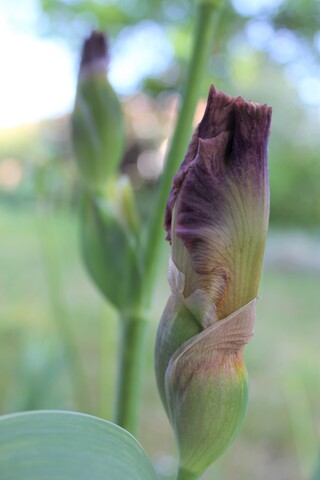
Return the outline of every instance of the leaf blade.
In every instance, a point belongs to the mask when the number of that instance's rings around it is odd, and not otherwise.
[[[156,480],[157,478],[150,462],[143,449],[133,436],[118,426],[95,417],[71,412],[51,411],[40,411],[15,414],[0,417],[0,479],[5,480],[35,480],[39,479],[54,480],[88,480],[128,480]]]

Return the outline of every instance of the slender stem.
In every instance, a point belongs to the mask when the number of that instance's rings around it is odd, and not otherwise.
[[[112,337],[111,332],[114,325],[110,325],[111,318],[105,318],[106,314],[104,309],[103,315],[101,315],[100,338],[100,370],[99,374],[100,380],[100,389],[99,410],[99,414],[101,418],[105,419],[109,419],[110,391],[112,383],[112,379],[110,377],[110,351],[111,347],[110,342]]]
[[[143,367],[145,363],[145,342],[148,323],[138,316],[131,318],[124,318],[121,325],[122,329],[121,334],[120,361],[117,386],[116,405],[115,422],[136,436],[138,426],[139,406],[141,394]]]
[[[191,131],[193,118],[195,109],[201,90],[201,80],[206,67],[213,34],[213,24],[217,17],[216,13],[219,11],[212,2],[207,4],[203,3],[199,3],[196,31],[192,54],[190,62],[186,86],[183,97],[180,111],[170,149],[168,153],[165,167],[160,184],[147,235],[145,257],[145,270],[143,284],[143,294],[146,302],[150,301],[152,295],[161,245],[164,238],[163,227],[163,222],[164,210],[172,182],[172,179],[184,157]]]
[[[52,227],[50,212],[46,211],[45,214],[39,212],[37,219],[37,223],[39,232],[39,238],[44,269],[46,277],[46,284],[48,291],[52,316],[55,322],[60,339],[62,343],[71,381],[75,398],[79,408],[82,411],[87,411],[89,402],[86,377],[81,356],[76,344],[75,338],[71,328],[61,289],[61,274],[57,257],[56,247],[54,241],[54,233]]]
[[[180,467],[177,475],[177,479],[175,480],[196,480],[199,478],[198,475],[193,474],[181,468]]]

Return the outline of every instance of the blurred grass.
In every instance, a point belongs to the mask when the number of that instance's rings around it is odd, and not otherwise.
[[[60,269],[63,308],[82,356],[88,381],[89,413],[99,414],[103,397],[103,411],[109,420],[112,416],[118,333],[116,313],[104,301],[92,285],[81,263],[79,248],[76,212],[61,211],[40,216],[31,210],[0,207],[0,268],[0,369],[1,375],[0,406],[1,414],[19,410],[46,408],[77,409],[63,348],[50,300],[45,268],[41,251],[41,234],[50,228],[52,239],[52,252]],[[222,458],[215,464],[204,478],[218,480],[309,480],[316,468],[319,439],[320,408],[319,356],[320,320],[319,272],[300,269],[288,271],[266,265],[260,289],[261,300],[258,306],[256,333],[254,339],[246,348],[246,357],[251,383],[250,403],[244,426],[237,440]],[[166,281],[166,260],[164,260],[154,303],[146,368],[142,425],[140,439],[164,479],[170,479],[175,467],[175,447],[172,433],[157,394],[153,372],[153,344],[157,325],[169,291]],[[99,363],[101,355],[107,363],[107,378],[100,378]]]

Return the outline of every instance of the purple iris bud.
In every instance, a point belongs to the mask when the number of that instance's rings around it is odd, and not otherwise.
[[[161,319],[157,335],[155,354],[156,375],[159,392],[177,439],[180,455],[180,477],[195,479],[224,452],[239,432],[245,415],[248,398],[248,385],[242,350],[253,334],[255,319],[255,308],[269,218],[269,188],[267,158],[267,148],[272,111],[268,106],[245,101],[242,97],[233,98],[218,91],[212,86],[209,92],[208,103],[202,120],[194,132],[184,160],[174,179],[165,214],[165,226],[171,247],[168,277],[171,293]]]

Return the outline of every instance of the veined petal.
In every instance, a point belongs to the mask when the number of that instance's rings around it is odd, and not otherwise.
[[[174,180],[166,211],[165,224],[174,253],[176,243],[180,240],[189,252],[196,281],[192,288],[206,291],[216,305],[219,318],[223,318],[256,297],[267,231],[269,210],[269,193],[267,163],[267,145],[272,110],[266,106],[244,101],[241,97],[232,98],[211,87],[205,114],[194,134],[185,159]],[[185,273],[180,262],[179,268]]]

